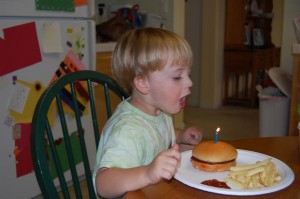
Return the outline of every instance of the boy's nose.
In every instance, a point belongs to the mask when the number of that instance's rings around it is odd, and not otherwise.
[[[188,76],[187,85],[188,87],[192,87],[193,83],[190,77],[191,76]]]

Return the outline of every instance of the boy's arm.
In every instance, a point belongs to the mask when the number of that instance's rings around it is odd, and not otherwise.
[[[175,174],[179,163],[181,158],[179,151],[179,146],[175,144],[173,147],[169,149],[158,154],[155,158],[149,165],[123,169],[121,168],[111,168],[103,169],[98,171],[96,177],[96,183],[95,181],[97,191],[101,196],[107,198],[118,197],[129,191],[137,190],[146,186],[152,184],[156,183],[163,179],[171,179]]]
[[[122,195],[128,191],[131,191],[139,189],[148,185],[150,182],[146,175],[146,166],[139,166],[141,167],[129,168],[130,169],[114,168],[105,169],[103,170],[98,172],[96,176],[96,188],[98,193],[102,196],[104,196],[108,198],[113,198],[118,197]]]

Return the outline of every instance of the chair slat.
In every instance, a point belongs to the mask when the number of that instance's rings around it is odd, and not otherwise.
[[[72,150],[71,145],[68,128],[67,125],[65,117],[64,109],[63,108],[60,95],[57,95],[57,106],[62,128],[63,138],[65,144],[67,155],[69,165],[73,181],[73,185],[75,188],[75,193],[77,197],[77,198],[81,198],[82,195],[80,191],[80,186],[77,173],[76,166],[74,158],[74,155]],[[75,106],[75,110],[78,108],[78,104],[77,106],[76,101],[77,100],[73,101]],[[75,111],[75,112],[76,118],[79,114],[79,113]],[[74,84],[70,86],[72,87],[73,86],[74,88]],[[64,175],[62,172],[61,175]]]
[[[83,141],[84,144],[81,143],[82,139],[84,139],[83,136],[83,130],[80,117],[81,117],[82,113],[81,115],[78,105],[75,88],[74,84],[79,84],[79,82],[78,82],[74,81],[76,82],[71,82],[70,85],[72,98],[73,104],[74,102],[75,118],[77,126],[77,133],[80,137],[80,139],[79,139],[81,147],[80,147],[84,162],[85,164],[87,157],[87,155],[86,150],[84,154],[82,149],[86,149],[85,142]],[[74,155],[75,155],[72,150],[73,149],[68,149],[68,155],[70,160],[69,160],[71,172],[72,173],[73,185],[75,189],[76,198],[81,199],[82,197],[81,188],[80,190],[80,185],[76,168],[76,165]],[[68,135],[64,135],[64,137],[69,137]],[[71,148],[71,143],[70,146]]]
[[[108,85],[106,82],[104,85],[104,92],[106,107],[107,114],[107,118],[111,118],[110,117],[112,113],[111,109],[110,96]]]
[[[98,148],[99,140],[100,140],[100,136],[98,122],[97,118],[95,102],[94,97],[91,97],[90,100],[90,108],[91,112],[92,120],[94,131],[96,146],[96,148]],[[94,89],[93,91],[94,85],[93,86],[92,81],[89,79],[87,80],[87,84],[89,95],[90,96],[94,96]]]
[[[92,186],[93,188],[92,177],[90,167],[86,146],[84,135],[84,131],[82,126],[81,119],[79,112],[78,104],[76,98],[77,100],[76,94],[76,90],[73,82],[70,83],[72,94],[72,98],[74,102],[75,106],[75,116],[78,132],[77,132],[79,137],[80,147],[83,160],[84,168],[87,181],[90,198],[95,198],[95,196],[94,189],[91,189]],[[93,97],[89,97],[89,100],[94,100],[94,98]],[[77,181],[79,179],[75,175],[76,179],[72,179]],[[78,192],[78,197],[82,197],[81,193],[80,192],[80,196]],[[90,95],[90,91],[88,96],[92,96],[94,95]],[[79,85],[79,81],[74,83],[78,83]],[[80,190],[79,187],[78,190]]]
[[[70,198],[70,196],[68,190],[66,181],[64,175],[62,175],[63,173],[63,171],[61,163],[56,149],[54,140],[51,128],[49,122],[48,118],[45,125],[46,131],[46,132],[50,148],[54,162],[56,170],[57,175],[59,179],[60,185],[61,188],[63,192],[64,198]],[[54,186],[53,184],[52,186]]]

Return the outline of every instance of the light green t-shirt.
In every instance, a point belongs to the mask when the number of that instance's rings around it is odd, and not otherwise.
[[[107,167],[108,168],[114,167],[123,168],[130,168],[148,164],[162,151],[167,149],[176,142],[175,134],[173,124],[172,117],[162,112],[157,116],[151,116],[141,111],[133,106],[125,100],[120,103],[112,116],[104,127],[100,140],[97,153],[93,176],[93,181],[95,184],[95,177],[99,168]]]

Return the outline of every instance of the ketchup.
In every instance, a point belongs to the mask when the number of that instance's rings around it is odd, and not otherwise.
[[[206,180],[200,183],[202,184],[215,187],[221,188],[230,189],[230,188],[225,182],[219,181],[215,179],[211,179],[213,180]]]

